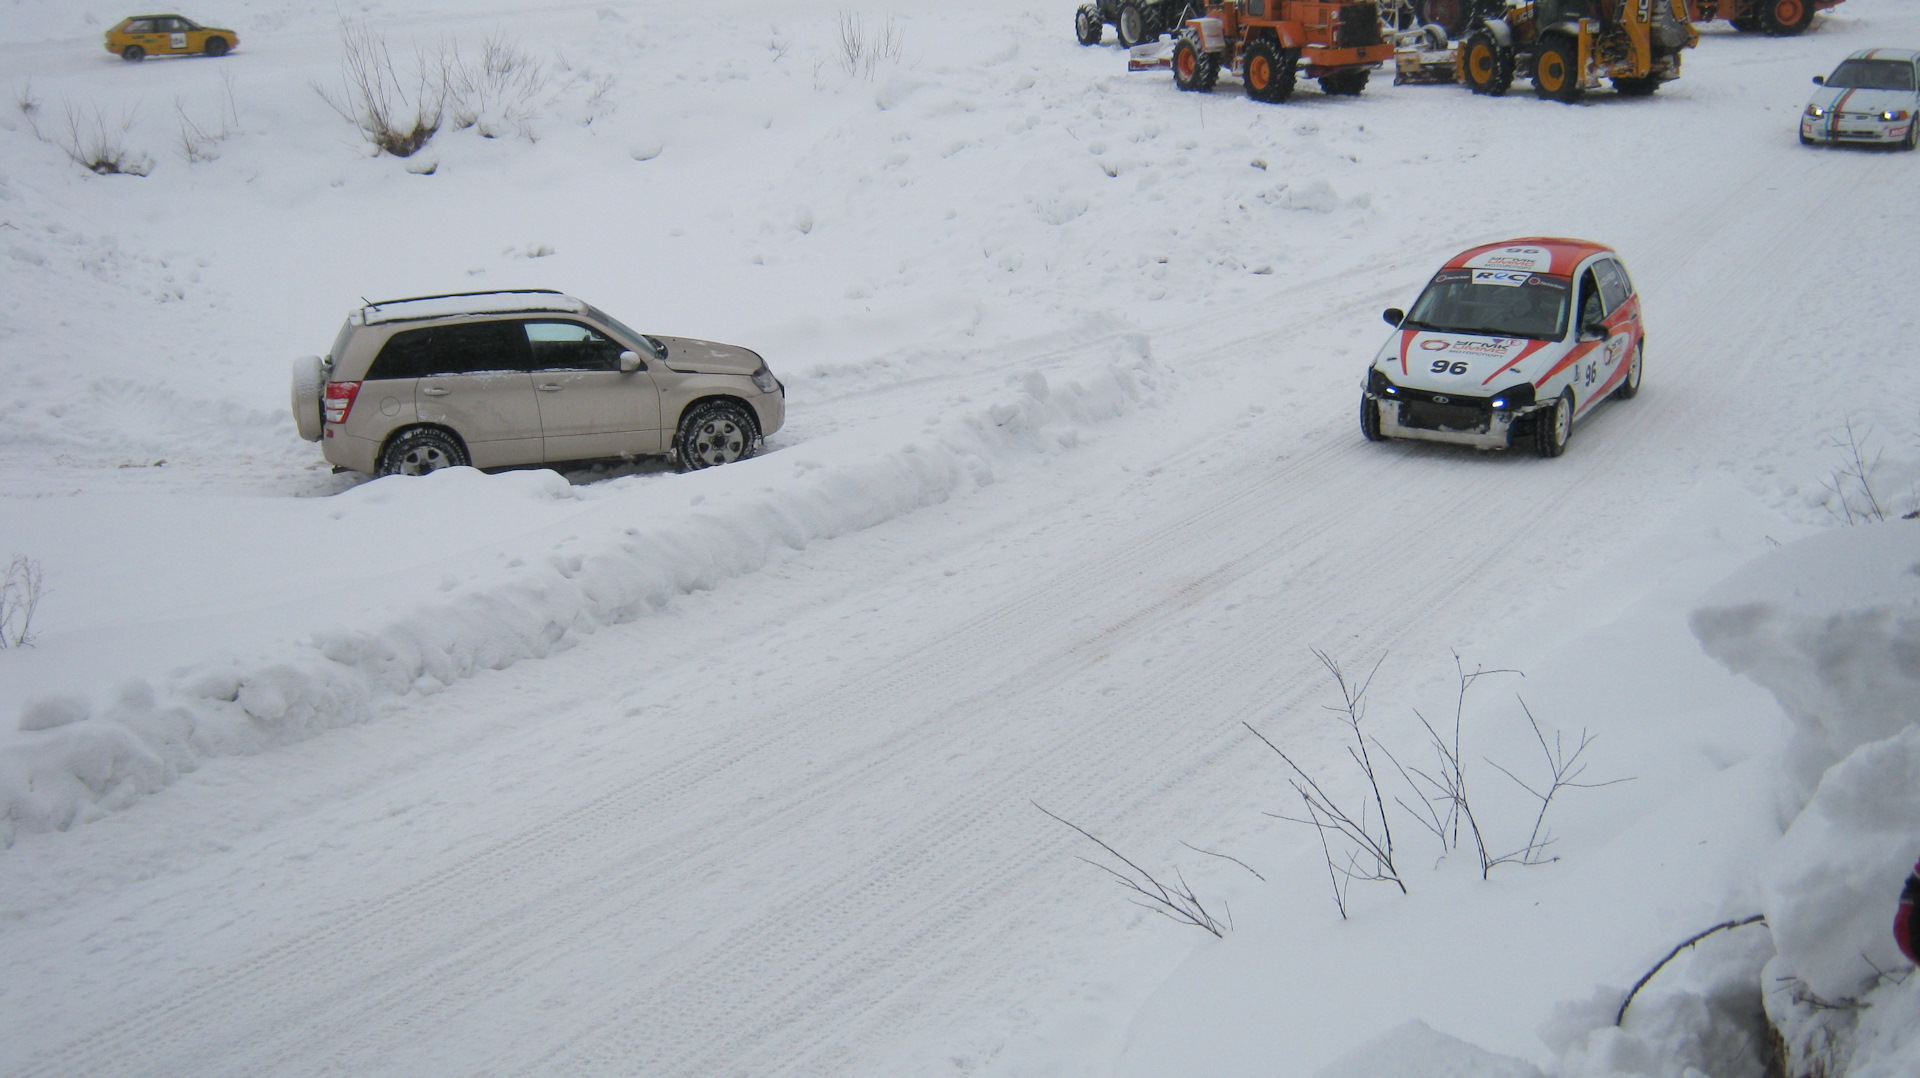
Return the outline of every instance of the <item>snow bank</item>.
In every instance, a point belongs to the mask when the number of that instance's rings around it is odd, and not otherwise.
[[[1920,850],[1920,525],[1898,521],[1835,531],[1780,549],[1716,588],[1691,623],[1708,654],[1771,690],[1796,729],[1786,754],[1781,795],[1786,832],[1759,876],[1761,899],[1777,952],[1760,977],[1768,1015],[1785,1038],[1793,1074],[1819,1067],[1832,1074],[1912,1074],[1920,1064],[1920,1041],[1910,1032],[1920,1008],[1920,980],[1894,946],[1890,927],[1901,883]]]
[[[0,745],[0,843],[10,846],[19,834],[69,828],[131,804],[213,756],[252,753],[374,717],[383,703],[566,648],[575,635],[641,617],[676,598],[761,569],[787,550],[876,525],[995,481],[997,468],[1072,448],[1088,428],[1152,401],[1161,376],[1142,336],[1119,339],[1111,357],[1062,372],[1030,369],[1010,375],[1003,391],[930,429],[821,439],[795,449],[683,478],[674,493],[700,492],[668,508],[657,483],[600,499],[580,518],[571,519],[542,558],[524,558],[451,596],[435,595],[378,624],[320,627],[290,649],[184,666],[163,677],[131,669],[98,681],[118,686],[95,701],[80,687],[27,700]],[[504,483],[559,499],[574,496],[565,478],[542,471],[489,476],[458,468],[418,479],[397,477],[366,484],[335,501],[380,500],[400,491],[497,504]]]
[[[1386,1074],[1399,1078],[1541,1078],[1541,1072],[1530,1063],[1492,1053],[1435,1030],[1418,1020],[1409,1020],[1315,1073],[1315,1078],[1377,1078]]]

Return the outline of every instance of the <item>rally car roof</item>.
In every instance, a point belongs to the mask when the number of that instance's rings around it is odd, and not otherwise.
[[[1893,48],[1872,48],[1857,51],[1849,55],[1847,59],[1886,60],[1904,60],[1910,62],[1920,61],[1920,53],[1914,50]]]
[[[1462,252],[1448,261],[1444,268],[1462,268],[1504,248],[1519,247],[1544,249],[1551,256],[1551,266],[1543,271],[1561,275],[1570,274],[1581,260],[1598,253],[1615,253],[1610,247],[1587,240],[1574,238],[1533,236],[1517,238],[1478,246]]]

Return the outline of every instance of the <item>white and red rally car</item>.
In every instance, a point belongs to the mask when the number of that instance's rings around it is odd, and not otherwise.
[[[1388,308],[1383,317],[1397,329],[1369,369],[1360,410],[1361,429],[1368,439],[1411,438],[1496,449],[1530,445],[1549,458],[1564,452],[1576,420],[1609,395],[1631,399],[1640,388],[1644,340],[1639,299],[1616,252],[1585,240],[1534,237],[1475,247],[1452,258],[1432,279],[1409,312]]]

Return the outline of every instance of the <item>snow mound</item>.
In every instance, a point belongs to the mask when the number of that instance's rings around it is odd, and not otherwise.
[[[1760,979],[1768,1016],[1784,1038],[1792,1073],[1911,1074],[1920,1068],[1920,1041],[1909,1032],[1920,1005],[1920,981],[1894,946],[1891,928],[1901,883],[1920,850],[1920,526],[1898,521],[1838,530],[1777,550],[1719,586],[1692,619],[1694,632],[1709,655],[1771,690],[1796,729],[1784,759],[1786,833],[1761,872],[1761,897],[1777,952]]]
[[[1499,1055],[1440,1032],[1418,1020],[1409,1020],[1316,1072],[1315,1078],[1508,1078],[1541,1078],[1541,1073],[1535,1066],[1522,1060]]]
[[[817,541],[872,527],[995,481],[997,468],[1074,448],[1084,430],[1150,403],[1161,379],[1143,347],[1071,368],[1012,372],[1000,392],[932,428],[903,425],[877,438],[870,432],[809,442],[802,461],[781,452],[683,478],[676,492],[701,491],[672,509],[644,486],[598,498],[550,542],[543,556],[514,559],[477,581],[423,598],[378,624],[314,626],[304,639],[250,656],[217,657],[170,671],[159,690],[135,671],[120,671],[99,683],[124,679],[110,701],[96,705],[79,686],[26,700],[0,747],[0,847],[22,834],[66,829],[122,808],[170,783],[208,757],[254,753],[374,718],[391,700],[439,691],[456,681],[563,650],[578,635],[637,619],[683,596],[750,573]],[[579,497],[563,477],[546,470],[487,476],[468,468],[411,479],[396,477],[367,483],[334,499],[342,507],[416,495],[470,505],[496,503],[504,495],[551,502]]]

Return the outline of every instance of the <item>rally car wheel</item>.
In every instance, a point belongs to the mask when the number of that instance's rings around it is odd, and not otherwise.
[[[1365,439],[1371,442],[1377,442],[1385,440],[1381,427],[1378,401],[1363,395],[1360,407],[1360,428]]]
[[[139,62],[143,60],[146,54],[144,49],[138,45],[128,45],[121,53],[123,59],[129,62]]]
[[[1916,116],[1909,125],[1907,134],[1901,145],[1903,150],[1910,151],[1916,149],[1916,143],[1920,141],[1920,116]]]
[[[207,39],[203,48],[204,54],[209,57],[220,57],[226,55],[230,48],[229,44],[223,37],[213,36]]]
[[[1104,26],[1096,9],[1091,4],[1080,6],[1075,16],[1075,26],[1076,38],[1082,46],[1098,45],[1103,36]]]
[[[1469,38],[1466,48],[1466,82],[1473,93],[1497,96],[1505,94],[1511,86],[1514,72],[1514,55],[1511,47],[1501,45],[1490,30],[1480,29]]]
[[[1621,400],[1631,399],[1639,393],[1642,378],[1644,343],[1637,344],[1625,377],[1615,391],[1615,396]]]
[[[1582,95],[1583,85],[1577,67],[1577,46],[1563,35],[1554,34],[1545,38],[1536,58],[1533,80],[1535,91],[1540,98],[1568,103],[1577,102]]]
[[[1563,454],[1571,437],[1574,411],[1573,393],[1569,387],[1558,399],[1550,409],[1536,414],[1535,447],[1540,456],[1550,458],[1557,457]]]

